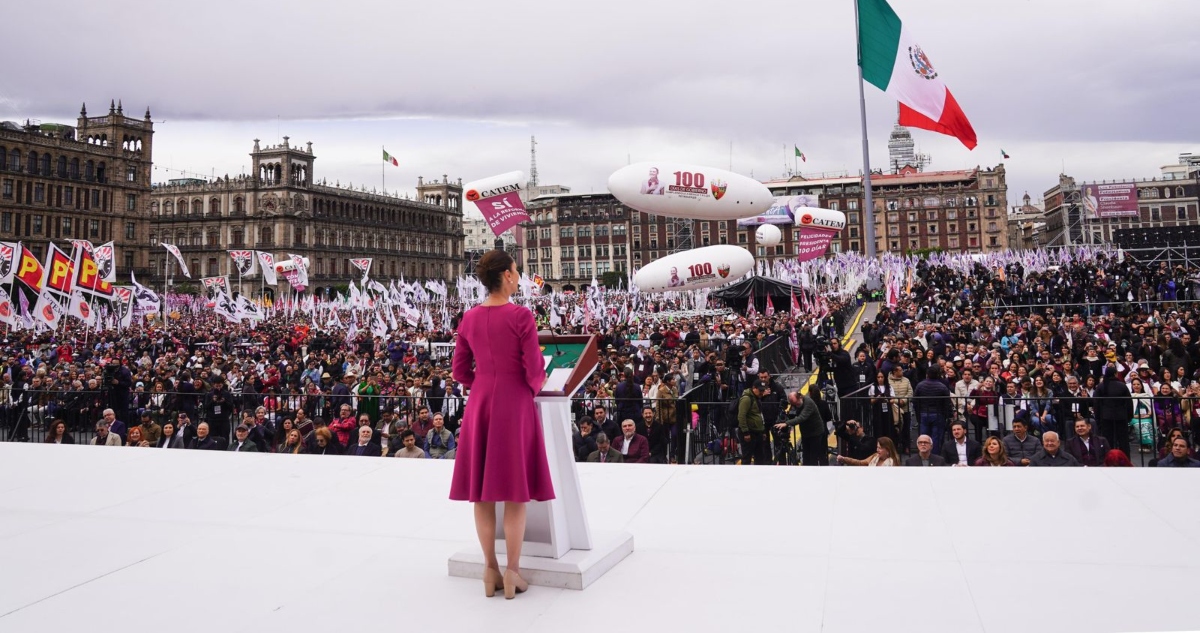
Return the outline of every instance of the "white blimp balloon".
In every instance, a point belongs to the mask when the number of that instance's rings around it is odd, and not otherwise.
[[[732,245],[713,245],[672,254],[654,261],[641,268],[634,276],[634,283],[641,290],[647,292],[677,291],[709,288],[723,285],[744,275],[754,267],[754,257],[744,248]]]
[[[753,179],[725,170],[691,164],[664,162],[640,162],[621,168],[610,176],[608,182],[609,191],[622,203],[636,210],[663,216],[709,220],[723,220],[736,219],[764,212],[774,203],[774,197],[764,184]]]
[[[769,247],[778,245],[782,240],[782,233],[777,225],[769,224],[762,224],[755,232],[757,244]]]
[[[277,261],[275,265],[275,270],[279,273],[295,270],[296,268],[296,263],[289,258],[289,259]],[[305,270],[310,269],[310,262],[308,257],[301,257]]]
[[[818,208],[801,208],[795,210],[795,226],[818,228],[836,232],[843,230],[846,225],[846,215],[840,211]]]

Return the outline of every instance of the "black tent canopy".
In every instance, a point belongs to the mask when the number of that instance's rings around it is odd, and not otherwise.
[[[754,297],[756,310],[764,311],[769,297],[773,303],[776,311],[790,311],[790,298],[794,292],[798,299],[805,289],[777,279],[759,276],[753,276],[720,289],[713,293],[713,297],[724,301],[727,306],[742,311],[746,311],[752,292]]]

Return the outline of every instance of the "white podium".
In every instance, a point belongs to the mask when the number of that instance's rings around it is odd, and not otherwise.
[[[546,446],[549,467],[556,498],[546,502],[528,503],[525,539],[519,566],[522,577],[532,585],[582,590],[633,552],[633,536],[626,532],[592,534],[588,523],[574,453],[569,394],[595,370],[594,360],[585,353],[581,359],[581,367],[564,392],[536,397]],[[482,551],[475,545],[458,552],[448,560],[450,576],[482,579],[485,565]],[[497,503],[497,554],[502,570],[507,564],[503,527],[503,503]],[[589,340],[591,356],[595,356],[593,336],[557,338],[565,343],[567,338]]]

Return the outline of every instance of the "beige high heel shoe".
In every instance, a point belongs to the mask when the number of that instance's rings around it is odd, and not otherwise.
[[[499,570],[489,567],[485,569],[483,580],[485,591],[485,596],[490,598],[494,596],[497,590],[504,588],[504,580]]]
[[[528,587],[528,583],[520,576],[518,572],[511,570],[505,570],[503,578],[503,585],[505,598],[510,600],[514,598],[516,593],[522,593],[526,591]]]

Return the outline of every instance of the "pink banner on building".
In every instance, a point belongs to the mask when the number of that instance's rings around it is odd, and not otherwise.
[[[822,256],[826,253],[833,238],[838,232],[808,226],[798,227],[799,235],[796,244],[798,262],[808,261]]]

